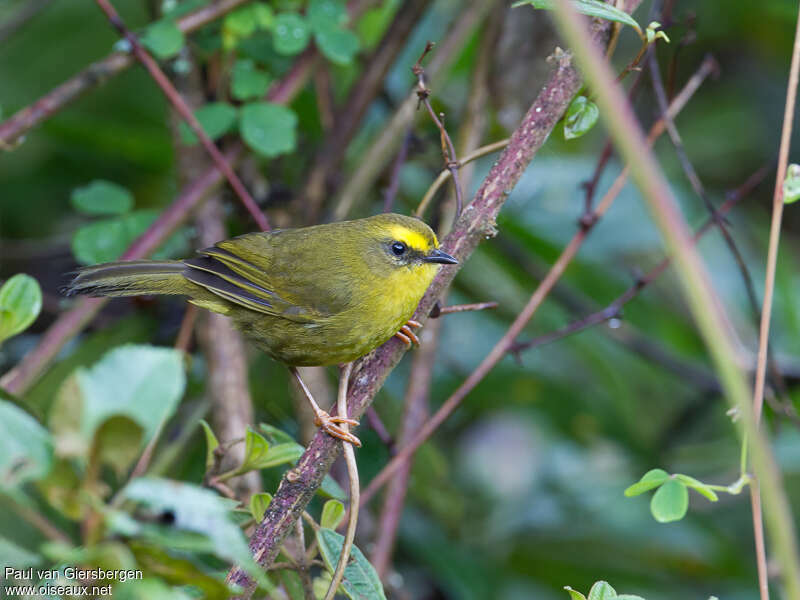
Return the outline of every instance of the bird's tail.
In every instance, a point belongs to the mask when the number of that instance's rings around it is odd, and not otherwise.
[[[181,261],[162,261],[139,260],[108,263],[86,267],[79,270],[74,278],[64,290],[67,295],[114,296],[131,296],[156,294],[179,295],[190,295],[196,286],[183,277],[185,266]]]

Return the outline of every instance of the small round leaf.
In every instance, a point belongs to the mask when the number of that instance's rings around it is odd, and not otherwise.
[[[335,26],[342,25],[348,21],[347,11],[344,3],[338,0],[310,0],[307,11],[307,17],[312,29],[316,32]]]
[[[570,104],[567,110],[564,121],[564,136],[566,140],[578,138],[582,136],[592,129],[599,119],[599,109],[595,103],[590,101],[584,96],[577,96]]]
[[[611,585],[604,581],[597,581],[592,587],[588,596],[588,600],[612,600],[617,597],[617,593]]]
[[[295,13],[285,13],[278,16],[275,21],[273,30],[275,50],[280,54],[289,55],[294,55],[304,50],[310,41],[311,31],[306,21],[299,15]]]
[[[216,102],[204,105],[195,112],[195,116],[200,123],[201,127],[211,140],[215,140],[231,130],[235,124],[237,116],[237,109],[229,104],[222,102]],[[179,127],[181,139],[183,143],[188,145],[195,144],[199,141],[196,135],[185,122],[181,122]]]
[[[232,72],[232,85],[231,89],[233,97],[239,100],[246,100],[263,96],[267,89],[270,83],[270,78],[267,73],[257,68],[253,59],[242,59],[235,62]]]
[[[638,482],[630,486],[624,491],[624,496],[629,497],[636,496],[649,490],[659,486],[669,479],[669,474],[665,471],[661,469],[652,469],[645,474]]]
[[[351,63],[360,46],[358,37],[352,32],[337,26],[332,26],[317,31],[315,38],[320,50],[328,59],[337,64],[342,65],[346,65]]]
[[[682,519],[685,515],[688,509],[688,490],[686,485],[676,479],[668,479],[656,492],[651,501],[651,512],[654,518],[659,522],[666,523]]]
[[[95,180],[87,185],[73,190],[70,197],[71,204],[79,212],[89,215],[116,215],[126,213],[132,208],[134,199],[130,191],[124,187],[112,182],[101,180]]]
[[[38,282],[33,278],[25,274],[20,273],[13,276],[0,287],[0,342],[22,332],[35,321],[42,307],[42,295]]]
[[[290,109],[276,104],[268,103],[251,103],[241,108],[240,123],[240,131],[244,140],[247,145],[261,155],[269,158],[293,151],[296,145],[296,133],[297,117]]]
[[[167,59],[176,55],[184,45],[185,41],[184,34],[173,22],[166,20],[162,20],[154,23],[147,28],[140,39],[141,43],[155,55],[159,59]]]

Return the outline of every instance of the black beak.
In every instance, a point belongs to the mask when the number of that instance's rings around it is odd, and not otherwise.
[[[457,259],[442,251],[438,249],[433,249],[428,255],[423,257],[421,261],[429,263],[448,264],[458,264]]]

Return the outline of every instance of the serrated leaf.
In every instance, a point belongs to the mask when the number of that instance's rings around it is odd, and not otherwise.
[[[294,112],[287,108],[276,104],[268,103],[252,103],[242,107],[240,115],[240,131],[243,139],[247,145],[261,155],[268,158],[293,151],[296,146],[296,134],[297,118]]]
[[[796,202],[800,197],[800,165],[796,164],[790,164],[787,169],[786,177],[783,184],[783,200],[784,204],[790,204]]]
[[[324,503],[320,521],[320,526],[324,528],[330,529],[335,531],[344,517],[345,512],[345,508],[342,502],[334,499],[330,499]]]
[[[219,446],[218,440],[210,426],[205,420],[201,419],[200,424],[204,431],[206,443],[206,473],[215,465],[215,459],[214,452]]]
[[[184,34],[171,20],[162,20],[154,23],[147,27],[140,39],[141,43],[158,58],[163,60],[175,56],[183,46],[185,42]]]
[[[171,514],[172,524],[169,528],[172,536],[178,530],[200,534],[211,542],[214,554],[221,558],[240,565],[261,584],[269,590],[274,588],[262,570],[252,558],[245,537],[238,525],[231,519],[229,511],[229,502],[209,490],[185,483],[150,477],[139,477],[130,482],[121,492],[123,498],[143,504],[157,514]]]
[[[306,13],[307,18],[312,28],[316,32],[329,28],[332,26],[338,27],[346,23],[348,19],[346,7],[344,3],[339,0],[310,0]]]
[[[341,586],[347,596],[353,600],[385,600],[385,594],[379,578],[374,568],[359,549],[354,544],[352,548],[350,560],[346,566]],[[335,570],[344,541],[344,536],[325,528],[321,528],[317,531],[316,536],[324,562],[331,573]]]
[[[60,456],[83,456],[92,445],[97,430],[109,419],[120,416],[128,417],[142,428],[143,434],[140,444],[144,445],[150,440],[162,423],[172,415],[183,393],[185,382],[183,354],[177,350],[144,345],[124,345],[107,352],[91,369],[79,368],[62,385],[50,413],[50,426],[56,438]]]
[[[566,140],[578,138],[584,135],[594,127],[599,119],[599,109],[595,103],[589,100],[584,96],[577,96],[571,102],[566,112],[564,123],[564,136]]]
[[[642,493],[659,486],[669,479],[669,474],[665,471],[661,469],[652,469],[645,474],[638,482],[630,486],[624,491],[624,496],[629,497],[636,496]]]
[[[206,104],[195,111],[195,116],[199,122],[203,130],[210,139],[215,140],[234,129],[238,113],[236,108],[224,102],[215,102]],[[199,140],[188,124],[182,121],[179,125],[179,131],[182,143],[189,145],[196,144]]]
[[[592,587],[588,596],[588,600],[614,600],[617,596],[616,592],[612,586],[604,581],[597,581]]]
[[[94,180],[87,185],[73,190],[70,197],[71,205],[79,212],[89,215],[119,215],[130,211],[133,205],[134,199],[132,194],[127,188],[115,183],[103,180]]]
[[[338,26],[332,26],[318,29],[315,35],[316,42],[320,50],[328,59],[337,64],[342,65],[346,65],[352,63],[354,57],[359,50],[360,44],[358,37],[351,31]]]
[[[284,13],[279,15],[275,20],[273,28],[273,44],[275,49],[279,54],[288,55],[296,55],[306,48],[310,40],[311,34],[311,30],[306,20],[296,13]]]
[[[572,3],[574,10],[585,15],[592,17],[600,18],[629,25],[635,29],[641,37],[642,33],[641,26],[628,14],[610,4],[606,4],[598,0],[573,0]],[[514,8],[524,5],[531,5],[534,9],[553,10],[554,5],[553,0],[521,0],[511,5]]]
[[[586,597],[581,593],[573,589],[569,586],[565,586],[564,588],[570,595],[571,600],[586,600]]]
[[[249,510],[254,519],[259,523],[262,521],[264,514],[272,500],[272,495],[268,493],[256,493],[251,496],[249,504]]]
[[[0,288],[0,342],[22,332],[34,322],[40,313],[42,305],[42,296],[40,287],[37,281],[28,275],[20,273],[9,278]]]
[[[688,487],[693,489],[713,502],[717,502],[718,497],[714,490],[712,489],[706,484],[690,476],[676,473],[675,478],[682,482]]]
[[[30,481],[40,480],[50,472],[53,462],[53,445],[50,433],[33,418],[21,409],[7,401],[0,400],[0,490],[11,490],[17,488]]]
[[[232,82],[231,89],[233,97],[239,100],[246,100],[263,96],[269,86],[271,79],[267,73],[257,68],[253,59],[241,59],[236,61],[232,70]]]
[[[665,523],[676,521],[682,519],[685,515],[688,509],[688,489],[684,484],[676,479],[668,479],[656,492],[651,501],[651,512],[653,516],[658,522]]]

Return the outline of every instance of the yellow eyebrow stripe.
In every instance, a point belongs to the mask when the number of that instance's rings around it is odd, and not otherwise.
[[[390,226],[390,232],[393,238],[397,240],[406,243],[410,248],[425,252],[431,249],[429,241],[427,237],[415,231],[399,225]],[[434,234],[434,248],[438,247],[438,241]]]

